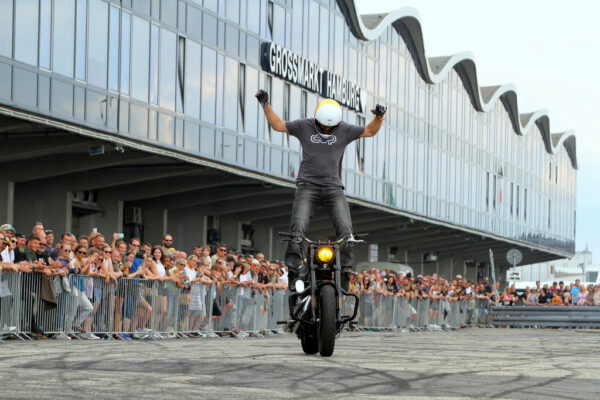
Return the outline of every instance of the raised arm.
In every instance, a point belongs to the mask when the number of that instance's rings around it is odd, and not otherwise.
[[[276,131],[283,132],[287,132],[287,128],[285,123],[277,114],[272,108],[269,102],[269,98],[267,92],[261,89],[257,92],[255,96],[258,100],[262,107],[268,122],[272,129]]]
[[[371,112],[375,115],[374,119],[365,127],[364,132],[359,137],[372,137],[376,135],[380,129],[382,124],[385,119],[384,116],[387,110],[386,107],[379,104],[378,103]]]

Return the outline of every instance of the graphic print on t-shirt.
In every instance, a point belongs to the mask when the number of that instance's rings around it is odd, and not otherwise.
[[[335,143],[337,139],[336,135],[332,135],[328,138],[323,137],[319,134],[316,134],[311,136],[311,142],[318,144],[321,143],[325,143],[329,145],[331,145]]]

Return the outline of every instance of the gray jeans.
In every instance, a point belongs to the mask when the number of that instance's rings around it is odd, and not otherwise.
[[[303,236],[308,229],[310,219],[318,205],[322,206],[328,211],[330,219],[335,229],[336,237],[339,238],[352,234],[352,228],[351,217],[348,204],[342,187],[330,186],[321,186],[306,182],[297,182],[297,187],[292,212],[290,228],[291,233]],[[293,275],[302,264],[302,256],[301,245],[289,241],[284,262],[290,267],[290,271]],[[341,248],[341,266],[350,268],[353,264],[353,250],[352,246],[348,245]]]

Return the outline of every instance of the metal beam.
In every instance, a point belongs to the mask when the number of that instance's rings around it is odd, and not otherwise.
[[[277,221],[281,218],[287,218],[288,223],[291,216],[292,207],[285,205],[280,207],[275,207],[271,209],[267,210],[247,212],[235,213],[231,216],[241,220],[246,220],[254,222],[260,221],[261,224],[265,224],[271,226],[274,224],[273,220]]]
[[[95,170],[112,166],[138,164],[148,161],[156,157],[146,153],[130,153],[126,157],[120,154],[114,154],[92,157],[87,154],[83,155],[75,155],[62,159],[58,159],[54,156],[39,158],[24,166],[22,162],[12,162],[4,164],[2,167],[8,171],[8,179],[15,182],[22,182],[31,181],[70,174],[77,172]],[[92,175],[87,179],[93,179]]]
[[[131,184],[151,181],[166,178],[185,175],[192,175],[196,176],[197,171],[204,171],[193,166],[179,165],[163,165],[161,166],[146,166],[144,167],[134,166],[127,168],[108,168],[99,170],[94,173],[94,179],[90,180],[89,175],[80,173],[67,176],[64,177],[70,191],[78,191],[94,189],[100,189]],[[127,187],[123,190],[129,190]]]
[[[202,189],[182,194],[165,196],[138,203],[142,207],[153,202],[157,202],[164,204],[165,208],[172,209],[190,207],[199,207],[205,205],[209,205],[201,211],[206,215],[222,215],[218,213],[211,214],[211,210],[218,205],[233,202],[238,205],[242,204],[249,198],[265,196],[264,192],[249,191],[247,188],[232,187],[234,181],[227,182],[223,181],[223,187],[219,187],[213,185],[211,190]],[[266,190],[266,193],[280,194],[283,189]],[[244,211],[240,206],[239,212]],[[234,211],[229,213],[235,213],[235,209]]]
[[[4,145],[0,151],[0,164],[23,160],[34,160],[38,158],[50,155],[54,155],[58,159],[62,159],[64,154],[77,152],[81,153],[88,154],[88,142],[84,142],[78,141],[73,138],[69,138],[66,140],[57,139],[56,141],[48,141],[42,144],[39,140],[27,141],[27,143],[20,143],[16,144],[9,140],[6,147]]]
[[[162,197],[174,194],[180,195],[184,193],[202,189],[207,189],[246,182],[243,178],[236,177],[231,175],[227,176],[208,176],[200,179],[185,176],[155,180],[150,183],[145,182],[136,184],[125,185],[111,188],[110,190],[121,193],[122,199],[126,201],[147,200],[158,197]]]
[[[242,212],[266,209],[292,203],[293,201],[293,197],[278,196],[265,199],[264,195],[258,195],[246,198],[242,201],[236,199],[215,203],[203,210],[208,215],[221,215],[219,216]]]

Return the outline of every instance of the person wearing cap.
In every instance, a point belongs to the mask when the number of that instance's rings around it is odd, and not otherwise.
[[[0,233],[2,236],[4,241],[6,241],[6,245],[0,253],[1,261],[13,263],[15,259],[15,250],[17,243],[15,236],[15,229],[9,224],[5,224],[0,227]]]
[[[387,107],[377,104],[372,111],[374,118],[367,126],[352,125],[342,121],[342,109],[339,103],[332,99],[325,99],[318,104],[314,113],[314,118],[307,118],[284,122],[270,105],[268,92],[260,89],[255,95],[263,109],[266,119],[273,130],[294,136],[299,140],[303,155],[296,183],[296,190],[289,230],[296,237],[304,235],[309,228],[309,223],[315,207],[319,205],[323,206],[328,212],[338,238],[349,237],[353,232],[350,212],[341,177],[341,167],[345,149],[356,139],[376,136],[383,123]],[[292,240],[288,244],[284,261],[290,268],[290,288],[294,288],[294,281],[299,278],[303,280],[308,271],[303,264],[302,245]],[[340,262],[344,272],[342,276],[342,287],[348,289],[348,275],[354,263],[354,253],[352,245],[345,245],[341,250]]]

